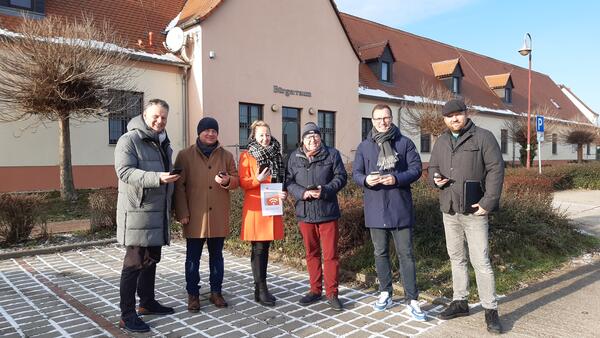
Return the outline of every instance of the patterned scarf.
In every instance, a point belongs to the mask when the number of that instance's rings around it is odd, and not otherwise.
[[[271,143],[267,146],[261,146],[256,140],[252,139],[248,145],[248,151],[257,161],[259,169],[261,165],[268,164],[271,170],[271,183],[283,183],[284,179],[284,171],[282,159],[280,143],[273,137],[271,137]]]
[[[378,156],[377,167],[383,171],[388,170],[394,168],[398,159],[397,154],[391,145],[391,141],[395,139],[400,136],[400,132],[397,126],[392,124],[389,130],[383,133],[379,132],[373,127],[371,132],[373,141],[376,142],[380,150]]]

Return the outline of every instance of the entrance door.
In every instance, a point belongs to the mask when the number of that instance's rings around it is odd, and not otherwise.
[[[282,151],[285,159],[287,160],[289,154],[297,148],[299,144],[300,140],[300,108],[282,107],[282,137],[283,135],[282,144]]]

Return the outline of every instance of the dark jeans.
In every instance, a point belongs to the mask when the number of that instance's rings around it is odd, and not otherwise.
[[[251,266],[253,274],[254,282],[255,284],[264,283],[266,282],[269,251],[271,241],[251,241]]]
[[[208,242],[209,258],[209,272],[210,288],[212,293],[221,293],[224,273],[224,262],[222,253],[224,244],[224,237],[218,237],[214,238],[190,238],[186,239],[186,258],[185,267],[186,289],[189,295],[199,296],[199,288],[200,276],[199,272],[200,260],[203,248],[205,242]]]
[[[125,319],[137,314],[135,309],[136,301],[135,295],[136,291],[140,299],[140,307],[149,307],[155,300],[155,284],[156,264],[161,260],[161,246],[149,247],[127,246],[123,264],[120,282],[120,301],[121,317]]]
[[[418,297],[418,290],[416,284],[416,268],[412,242],[412,228],[394,229],[390,229],[370,228],[371,237],[374,247],[374,251],[375,263],[380,286],[378,291],[387,291],[392,295],[392,274],[389,253],[389,248],[390,238],[393,239],[400,267],[400,272],[406,300],[416,300]]]

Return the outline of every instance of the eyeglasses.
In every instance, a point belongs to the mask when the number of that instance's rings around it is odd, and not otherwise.
[[[372,122],[373,121],[377,123],[379,123],[383,121],[389,122],[392,118],[391,116],[385,116],[387,117],[379,118],[372,118]]]
[[[313,135],[308,135],[304,137],[304,139],[309,140],[320,140],[321,138],[319,134],[311,134]]]

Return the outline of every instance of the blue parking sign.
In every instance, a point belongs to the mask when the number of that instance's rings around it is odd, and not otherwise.
[[[544,132],[544,117],[542,116],[536,116],[536,131],[539,132]]]

